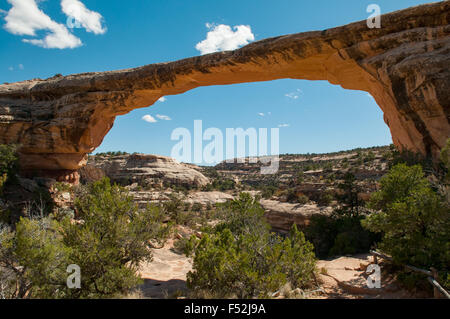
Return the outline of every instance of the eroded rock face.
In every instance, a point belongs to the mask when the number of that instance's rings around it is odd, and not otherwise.
[[[384,120],[390,128],[394,143],[398,146],[436,158],[440,149],[450,134],[449,114],[450,96],[449,92],[450,76],[450,1],[445,1],[411,8],[382,16],[382,29],[369,29],[365,21],[327,30],[288,35],[259,41],[235,51],[215,53],[168,63],[155,64],[127,70],[59,76],[44,80],[36,79],[17,83],[0,85],[0,143],[17,143],[21,145],[21,165],[24,170],[41,173],[46,170],[74,178],[73,172],[86,164],[86,155],[100,145],[104,137],[112,127],[116,116],[125,114],[134,109],[152,105],[162,96],[179,94],[200,86],[219,85],[272,80],[285,78],[315,80],[327,80],[346,89],[367,91],[373,96],[384,113]]]
[[[310,224],[310,220],[313,215],[324,215],[329,216],[334,209],[331,207],[320,207],[315,204],[308,204],[304,205],[298,204],[280,202],[275,200],[268,200],[262,199],[260,202],[261,206],[266,210],[265,216],[268,222],[272,227],[275,230],[283,232],[289,232],[291,228],[294,224],[304,228]]]
[[[138,183],[142,185],[147,185],[153,187],[165,184],[185,186],[190,188],[195,187],[201,187],[206,185],[210,182],[209,179],[190,165],[180,163],[172,158],[158,155],[136,154],[131,155],[109,156],[93,156],[89,161],[89,165],[100,170],[113,181],[123,184],[127,184]]]

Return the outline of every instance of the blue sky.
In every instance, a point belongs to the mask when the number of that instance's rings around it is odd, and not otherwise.
[[[38,77],[45,78],[60,73],[65,75],[73,73],[113,70],[175,60],[200,54],[195,45],[206,39],[209,30],[205,24],[235,26],[242,25],[250,27],[255,40],[285,34],[324,29],[366,19],[369,14],[365,10],[370,3],[377,3],[384,13],[428,2],[417,0],[350,0],[342,1],[320,0],[311,1],[295,0],[215,0],[147,0],[143,1],[103,0],[49,0],[45,1],[25,0],[0,0],[0,83],[24,80]],[[177,127],[193,128],[193,120],[203,119],[203,127],[231,128],[240,127],[280,127],[280,153],[328,152],[361,147],[391,144],[391,137],[380,110],[373,99],[364,92],[346,90],[322,81],[279,80],[270,82],[199,88],[177,96],[168,96],[165,102],[158,102],[151,107],[137,110],[117,118],[113,128],[96,152],[117,150],[169,155],[175,142],[170,140],[171,131]],[[13,4],[18,6],[36,2],[42,13],[50,18],[45,21],[46,30],[26,31],[20,23],[27,24],[16,11],[15,22],[7,19]],[[63,12],[62,2],[68,5],[83,3],[89,13],[81,28],[59,30],[57,24],[66,25],[68,8]],[[49,30],[70,38],[65,44],[75,48],[55,49],[42,42]],[[151,115],[158,122],[152,123],[141,120],[144,115]],[[156,115],[164,115],[171,120],[158,119]],[[38,40],[33,43],[22,40]]]

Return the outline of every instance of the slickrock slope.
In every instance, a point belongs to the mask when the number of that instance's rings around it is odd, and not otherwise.
[[[394,142],[397,146],[437,158],[438,152],[450,134],[449,114],[450,96],[449,92],[450,76],[450,0],[411,8],[381,16],[382,29],[369,29],[365,21],[327,30],[287,35],[255,42],[238,50],[211,54],[168,63],[154,64],[127,70],[59,76],[45,80],[37,79],[17,83],[0,85],[0,143],[18,143],[22,145],[21,167],[36,174],[47,174],[71,181],[77,180],[76,170],[86,164],[86,154],[97,148],[113,125],[116,116],[125,114],[134,109],[150,106],[162,96],[179,94],[201,86],[218,85],[272,80],[285,78],[315,80],[326,80],[347,89],[367,91],[373,96],[384,113],[384,119],[390,128]]]
[[[162,185],[166,183],[173,185],[181,185],[189,187],[199,187],[204,186],[209,183],[209,179],[190,165],[183,164],[178,162],[172,158],[158,155],[132,154],[133,155],[107,156],[95,156],[92,161],[89,161],[89,165],[102,170],[111,180],[125,184],[130,184],[138,181],[141,185],[156,186]]]

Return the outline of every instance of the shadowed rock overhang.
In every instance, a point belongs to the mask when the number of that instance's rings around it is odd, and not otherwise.
[[[384,120],[390,129],[394,144],[401,148],[421,153],[436,159],[450,132],[449,115],[450,96],[449,92],[450,72],[450,0],[414,7],[383,15],[381,29],[370,29],[364,21],[326,30],[287,35],[255,42],[238,50],[205,55],[168,63],[153,64],[127,70],[87,73],[54,77],[44,80],[39,79],[0,85],[0,143],[11,143],[20,144],[21,166],[24,172],[48,175],[73,181],[77,178],[76,170],[85,165],[87,155],[100,145],[104,137],[112,127],[116,116],[125,114],[135,109],[150,106],[163,96],[179,94],[198,87],[284,79],[326,80],[347,89],[366,91],[372,95],[384,113]]]

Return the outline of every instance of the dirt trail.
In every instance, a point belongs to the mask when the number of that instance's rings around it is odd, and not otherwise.
[[[164,247],[160,249],[153,249],[153,258],[152,262],[141,264],[140,271],[140,276],[144,279],[144,283],[140,288],[144,298],[170,298],[181,293],[186,291],[186,275],[192,268],[192,260],[181,254],[178,254],[172,251],[173,245],[173,241],[168,241]]]

